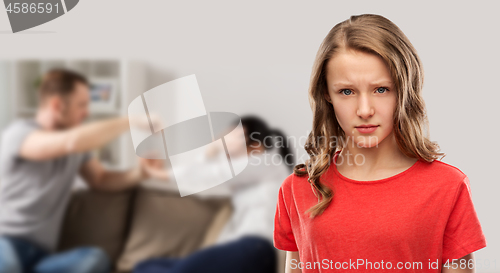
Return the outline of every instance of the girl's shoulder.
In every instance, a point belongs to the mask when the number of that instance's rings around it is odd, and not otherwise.
[[[437,159],[431,162],[422,161],[420,170],[417,175],[420,181],[429,185],[433,187],[437,187],[443,190],[452,190],[461,187],[464,183],[468,184],[468,178],[466,174],[461,170],[457,167],[451,164],[442,161]]]
[[[435,161],[429,162],[422,161],[424,170],[425,171],[429,173],[438,175],[441,177],[445,177],[455,179],[463,179],[466,175],[464,172],[457,167],[448,163],[446,163],[440,160],[436,159]]]
[[[439,189],[443,191],[453,191],[469,183],[467,175],[457,167],[439,160],[435,160],[431,162],[420,160],[419,165],[412,173],[410,176],[403,176],[399,179],[407,180],[410,179],[414,185],[420,185],[426,188],[430,188]],[[309,176],[306,171],[304,175],[299,175],[293,172],[284,179],[281,185],[280,190],[285,198],[293,198],[298,195],[302,195],[311,191],[311,185],[308,180]],[[329,184],[333,178],[334,179],[335,173],[330,169],[331,167],[322,176],[322,181]],[[298,170],[304,170],[303,168]]]
[[[299,175],[294,172],[293,172],[287,176],[282,183],[280,189],[283,193],[284,194],[289,195],[293,195],[294,192],[301,191],[310,186],[309,182],[308,181],[309,175],[306,173],[302,175]]]

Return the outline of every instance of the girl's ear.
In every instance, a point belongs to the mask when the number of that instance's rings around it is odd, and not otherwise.
[[[326,92],[325,91],[324,96],[327,102],[332,103],[331,99],[328,93]]]

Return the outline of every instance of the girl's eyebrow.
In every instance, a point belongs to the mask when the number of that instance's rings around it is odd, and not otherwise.
[[[369,85],[373,86],[390,85],[394,84],[389,80],[381,80],[383,81],[373,82]],[[349,82],[335,82],[333,85],[334,87],[339,86],[353,86],[353,84]]]

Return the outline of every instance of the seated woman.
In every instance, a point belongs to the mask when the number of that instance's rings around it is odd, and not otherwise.
[[[225,225],[214,246],[204,248],[186,257],[180,258],[154,258],[138,264],[134,269],[133,273],[187,273],[202,272],[206,273],[217,272],[245,272],[274,273],[276,269],[276,251],[273,244],[274,217],[279,189],[283,181],[293,170],[294,160],[286,138],[279,130],[271,130],[263,120],[255,116],[244,116],[241,120],[246,139],[247,147],[246,151],[241,151],[242,155],[248,154],[248,165],[242,172],[222,185],[230,192],[233,208],[233,213],[229,222]],[[220,156],[220,151],[211,151],[211,156]],[[212,168],[217,166],[206,166]]]

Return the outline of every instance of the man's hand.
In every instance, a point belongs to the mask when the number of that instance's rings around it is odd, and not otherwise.
[[[140,164],[142,172],[144,178],[154,178],[164,180],[170,180],[170,172],[165,169],[164,166],[164,160],[158,159],[152,159],[140,158]]]

